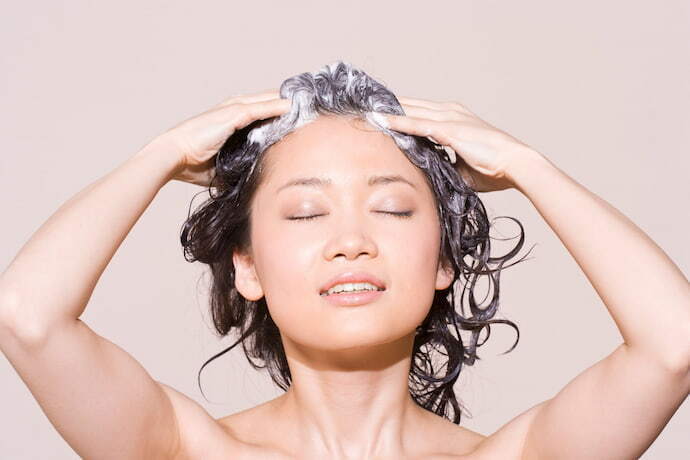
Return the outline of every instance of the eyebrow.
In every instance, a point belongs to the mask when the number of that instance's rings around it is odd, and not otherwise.
[[[298,177],[287,182],[278,188],[276,192],[277,193],[286,188],[294,186],[320,187],[332,185],[332,181],[330,178],[308,177]],[[367,182],[368,186],[380,185],[384,185],[392,183],[404,183],[409,185],[416,190],[417,189],[416,185],[401,175],[395,174],[390,175],[374,175],[369,177]]]

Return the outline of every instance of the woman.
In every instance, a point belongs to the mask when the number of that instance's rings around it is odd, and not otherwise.
[[[314,74],[301,74],[284,82],[279,91],[232,98],[160,135],[111,173],[93,183],[62,206],[31,238],[0,278],[2,325],[0,346],[60,434],[84,458],[597,458],[637,458],[653,441],[689,393],[690,309],[688,282],[671,260],[640,230],[614,208],[570,178],[539,152],[483,121],[460,104],[395,97],[381,85],[345,63],[335,63]],[[515,188],[529,198],[585,272],[619,328],[624,341],[612,354],[584,371],[555,396],[527,410],[487,437],[459,426],[458,403],[451,388],[463,364],[474,362],[479,333],[492,322],[498,305],[498,274],[505,259],[489,258],[487,219],[476,193]],[[162,186],[172,179],[208,186],[217,193],[184,224],[182,240],[186,253],[210,266],[213,276],[211,303],[215,326],[221,334],[237,329],[248,357],[262,360],[286,393],[257,407],[216,420],[192,399],[153,379],[132,357],[78,320],[99,277],[125,236]],[[456,285],[473,288],[479,274],[496,284],[489,306],[481,308],[470,293],[470,316],[454,300]],[[445,373],[439,373],[430,360],[434,350],[446,353]],[[620,265],[620,253],[640,263]],[[338,294],[339,289],[364,291]],[[467,345],[461,334],[471,332]]]

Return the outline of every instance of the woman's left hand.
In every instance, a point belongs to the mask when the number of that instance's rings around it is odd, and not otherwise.
[[[456,155],[455,168],[469,186],[475,191],[486,192],[502,190],[516,187],[510,175],[511,169],[516,162],[529,160],[530,155],[540,155],[524,143],[483,121],[461,104],[454,102],[436,102],[404,97],[398,97],[406,115],[383,114],[388,119],[390,129],[408,134],[430,138],[433,142],[451,149]]]

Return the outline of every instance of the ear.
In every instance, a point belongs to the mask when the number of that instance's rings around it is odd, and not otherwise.
[[[444,263],[439,257],[438,269],[437,272],[435,289],[440,290],[447,289],[451,285],[454,280],[455,276],[455,271],[449,261]]]
[[[252,301],[256,301],[262,298],[264,294],[257,275],[254,263],[250,254],[238,252],[236,249],[232,255],[235,272],[235,287],[242,296],[248,300]]]

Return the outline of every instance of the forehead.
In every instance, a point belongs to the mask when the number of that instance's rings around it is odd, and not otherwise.
[[[339,182],[353,184],[353,180],[363,181],[372,174],[399,174],[420,185],[424,180],[424,174],[410,162],[391,137],[379,131],[364,120],[351,117],[322,115],[312,122],[302,126],[269,147],[265,161],[266,171],[265,184],[275,189],[287,180],[298,176],[319,176],[332,178],[334,183]]]

